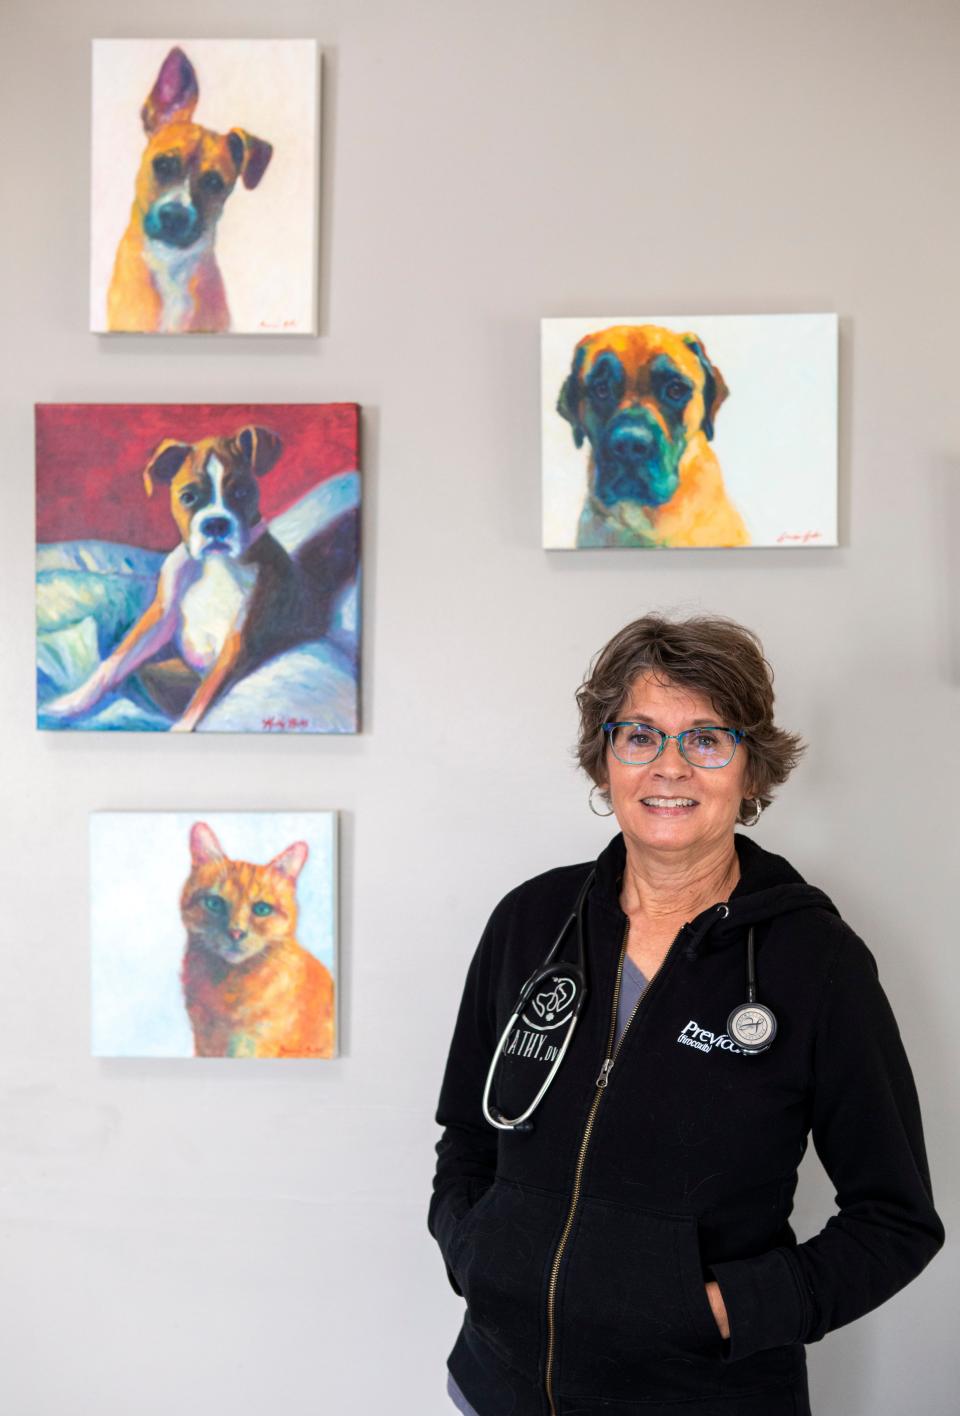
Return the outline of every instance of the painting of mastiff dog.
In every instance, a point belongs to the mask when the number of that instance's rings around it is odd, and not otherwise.
[[[544,320],[542,343],[544,546],[548,548],[640,547],[645,549],[836,545],[837,320],[833,315]]]

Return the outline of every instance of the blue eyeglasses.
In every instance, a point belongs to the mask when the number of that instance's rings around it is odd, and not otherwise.
[[[681,754],[687,762],[696,767],[711,769],[724,767],[732,760],[738,744],[746,735],[745,731],[714,726],[693,727],[676,734],[669,734],[641,722],[622,721],[604,723],[603,728],[614,756],[621,762],[628,765],[644,765],[655,761],[663,752],[669,740],[676,740]]]

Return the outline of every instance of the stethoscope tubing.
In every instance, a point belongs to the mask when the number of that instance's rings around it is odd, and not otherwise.
[[[495,1128],[508,1131],[524,1131],[532,1129],[532,1124],[528,1119],[536,1108],[549,1086],[567,1050],[578,1020],[578,1015],[574,1016],[567,1029],[565,1039],[552,1063],[543,1083],[527,1109],[516,1118],[506,1118],[498,1111],[492,1112],[489,1105],[489,1097],[494,1072],[501,1055],[501,1051],[523,1008],[515,1011],[502,1034],[488,1071],[482,1102],[484,1117]]]
[[[573,909],[564,922],[551,948],[541,964],[524,984],[518,1001],[493,1053],[487,1075],[482,1098],[482,1109],[485,1118],[491,1126],[501,1130],[530,1130],[532,1126],[528,1119],[548,1088],[569,1046],[579,1015],[587,996],[584,917],[585,903],[596,873],[592,869],[579,892]],[[573,1018],[566,1030],[566,1036],[539,1090],[531,1103],[520,1116],[512,1119],[504,1117],[497,1108],[491,1109],[489,1102],[494,1073],[513,1029],[545,975],[552,973],[551,965],[571,926],[577,926],[579,993]]]
[[[595,870],[591,870],[580,889],[573,909],[564,922],[552,946],[540,965],[523,985],[518,1001],[500,1037],[491,1059],[482,1095],[482,1111],[487,1122],[496,1129],[507,1131],[529,1131],[534,1129],[530,1118],[552,1081],[568,1049],[581,1011],[587,997],[585,908],[586,900],[595,878]],[[494,1074],[512,1032],[537,988],[553,971],[552,964],[569,930],[576,926],[579,993],[565,1038],[533,1100],[518,1117],[509,1118],[489,1103]],[[747,1001],[732,1010],[728,1022],[728,1033],[735,1038],[744,1052],[751,1054],[767,1050],[776,1034],[777,1022],[771,1010],[758,1002],[753,925],[747,933],[746,956]],[[758,1027],[757,1014],[765,1028],[760,1040],[744,1036],[744,1017],[750,1026]],[[718,906],[726,918],[729,914],[729,905]]]

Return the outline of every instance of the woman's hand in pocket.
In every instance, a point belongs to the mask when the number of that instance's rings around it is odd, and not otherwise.
[[[715,1320],[721,1335],[724,1339],[728,1339],[730,1335],[728,1316],[724,1302],[718,1283],[714,1281],[709,1281],[705,1284],[708,1300]]]

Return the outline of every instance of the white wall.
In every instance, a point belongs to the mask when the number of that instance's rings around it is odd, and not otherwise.
[[[960,750],[960,576],[952,542],[960,513],[960,400],[957,396],[957,11],[950,0],[659,4],[648,0],[291,0],[268,7],[246,0],[132,6],[119,0],[7,0],[1,9],[6,372],[2,385],[5,504],[3,922],[0,1003],[0,1408],[5,1416],[164,1416],[175,1410],[251,1416],[264,1410],[444,1416],[443,1366],[460,1314],[425,1226],[439,1081],[466,964],[489,908],[507,887],[546,866],[595,854],[607,839],[570,764],[574,690],[592,652],[628,618],[652,606],[723,611],[757,628],[776,667],[781,720],[810,739],[810,753],[757,833],[831,893],[875,952],[917,1074],[939,1207],[950,1231],[958,1214],[956,873]],[[354,740],[41,735],[33,729],[32,402],[193,400],[357,400],[365,407],[365,732]],[[838,309],[841,315],[841,549],[805,552],[545,553],[539,549],[538,318],[620,308],[718,313]],[[89,38],[315,35],[325,47],[320,340],[98,340],[87,333]],[[92,809],[325,809],[343,809],[343,1058],[331,1064],[104,1062],[88,1057],[87,821]],[[817,1416],[946,1416],[955,1409],[957,1256],[948,1246],[923,1277],[881,1310],[809,1351]],[[805,1164],[796,1227],[807,1238],[832,1212],[832,1190],[812,1156]]]

